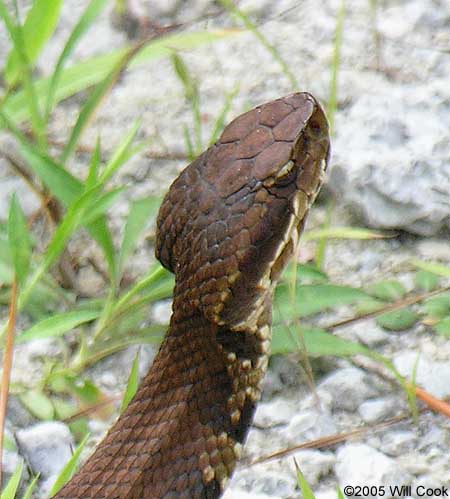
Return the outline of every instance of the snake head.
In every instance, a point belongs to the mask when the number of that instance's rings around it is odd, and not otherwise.
[[[266,294],[271,293],[280,274],[295,248],[308,211],[320,187],[329,157],[330,146],[327,119],[318,102],[308,93],[296,93],[260,106],[238,117],[227,126],[218,141],[187,167],[173,184],[162,205],[158,219],[157,255],[163,264],[175,273],[177,282],[175,297],[186,311],[198,309],[212,322],[238,329],[244,322],[247,326],[254,320],[249,315],[251,309],[255,321],[263,306]]]

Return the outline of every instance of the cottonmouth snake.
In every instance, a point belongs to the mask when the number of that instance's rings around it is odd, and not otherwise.
[[[173,183],[160,208],[157,223],[156,255],[163,265],[175,274],[176,279],[170,327],[153,365],[141,384],[136,396],[80,471],[55,497],[59,499],[101,499],[218,498],[234,468],[261,392],[261,383],[267,367],[271,335],[271,309],[274,286],[283,268],[294,251],[308,211],[320,187],[329,156],[329,137],[326,117],[316,100],[308,93],[296,93],[260,106],[238,117],[225,128],[219,140],[188,166]]]

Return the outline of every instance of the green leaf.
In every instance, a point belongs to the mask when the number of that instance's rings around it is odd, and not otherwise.
[[[51,158],[33,148],[33,145],[25,141],[21,141],[20,147],[21,153],[28,165],[36,174],[45,185],[49,188],[50,192],[66,206],[70,205],[76,198],[80,196],[83,191],[83,186],[81,182],[67,171],[62,165]]]
[[[101,311],[95,310],[77,310],[68,312],[57,314],[36,323],[16,338],[16,343],[22,343],[33,340],[61,336],[84,323],[91,321],[99,317]]]
[[[130,301],[132,301],[136,296],[149,290],[152,297],[154,297],[154,301],[161,299],[160,296],[166,297],[170,296],[173,289],[174,279],[171,273],[169,272],[158,263],[155,263],[150,269],[147,275],[136,283],[124,294],[119,298],[114,306],[114,313],[121,311],[127,307]]]
[[[386,306],[386,303],[380,300],[375,299],[369,296],[365,301],[364,299],[360,301],[356,304],[355,309],[357,315],[363,315],[372,313]]]
[[[74,150],[82,133],[86,128],[98,107],[105,96],[110,90],[116,82],[120,74],[128,64],[136,51],[136,47],[131,47],[118,61],[107,74],[102,81],[97,84],[83,105],[80,111],[76,122],[71,131],[70,136],[61,154],[61,162],[65,163]]]
[[[419,270],[416,274],[414,278],[415,286],[421,289],[426,292],[431,291],[435,289],[439,286],[439,278],[436,274],[423,270]]]
[[[331,284],[300,285],[296,287],[294,300],[292,300],[290,291],[287,285],[282,284],[276,288],[275,294],[274,317],[274,323],[291,319],[297,317],[305,317],[337,306],[356,303],[363,299],[367,299],[367,294],[362,290],[348,286],[342,286]]]
[[[15,470],[1,494],[1,499],[15,499],[17,490],[19,486],[24,464],[23,461],[20,461]]]
[[[85,184],[85,191],[93,187],[94,187],[98,180],[98,172],[101,160],[101,152],[100,137],[97,138],[95,149],[92,154],[87,177]]]
[[[441,264],[430,262],[423,261],[416,259],[412,259],[411,262],[414,266],[418,268],[435,274],[446,278],[450,278],[450,267]]]
[[[210,145],[214,144],[217,140],[223,129],[224,129],[226,116],[227,116],[231,106],[233,100],[239,92],[239,84],[236,84],[232,91],[227,93],[224,103],[221,110],[214,123],[213,130],[209,142]]]
[[[426,314],[436,319],[441,319],[445,317],[450,314],[450,294],[446,293],[438,296],[432,297],[425,301],[422,306]]]
[[[14,439],[9,437],[7,433],[5,431],[3,441],[3,448],[6,450],[13,451],[17,451],[17,448]]]
[[[33,492],[36,487],[37,484],[40,477],[40,476],[39,472],[33,479],[28,486],[23,496],[22,495],[22,499],[32,499],[33,495]]]
[[[67,375],[65,378],[68,387],[84,404],[93,405],[99,402],[102,398],[102,394],[99,388],[91,381],[87,379],[82,379],[75,376]]]
[[[90,26],[106,5],[107,0],[92,0],[86,9],[71,33],[62,51],[56,64],[48,86],[47,96],[45,108],[47,121],[52,109],[55,97],[55,93],[59,83],[64,65],[73,51],[76,45]]]
[[[90,225],[94,221],[106,213],[106,212],[116,201],[125,188],[124,186],[120,186],[108,191],[100,194],[91,208],[86,215],[83,221],[83,225]]]
[[[418,315],[413,311],[407,308],[405,309],[396,310],[385,313],[381,315],[376,318],[376,323],[385,329],[392,331],[400,331],[411,328],[418,320]]]
[[[125,136],[115,151],[113,155],[107,164],[103,172],[100,177],[100,182],[104,184],[108,181],[121,166],[131,157],[132,153],[132,144],[135,138],[139,128],[141,122],[137,121],[133,124],[130,130]]]
[[[295,264],[292,262],[286,268],[282,275],[282,280],[288,283],[292,282],[293,277],[295,276],[298,283],[307,284],[322,284],[328,282],[328,277],[325,272],[324,272],[315,265],[311,264]]]
[[[299,466],[298,465],[296,460],[294,458],[295,468],[296,466],[297,481],[302,493],[302,498],[305,499],[315,499],[315,496],[305,478]]]
[[[39,419],[42,420],[52,420],[54,417],[54,409],[53,405],[51,401],[41,390],[36,389],[34,390],[30,390],[20,395],[19,397],[24,406],[29,410],[29,412]]]
[[[319,328],[302,327],[301,330],[295,325],[289,327],[282,325],[278,325],[273,328],[272,350],[272,354],[284,354],[294,352],[305,345],[308,354],[314,357],[327,356],[337,356],[344,357],[361,354],[370,355],[370,350],[360,344],[347,340],[341,338]]]
[[[334,132],[334,118],[337,110],[338,102],[338,77],[340,72],[341,62],[341,55],[346,7],[345,0],[341,0],[336,18],[335,30],[333,40],[333,55],[330,67],[331,68],[330,83],[329,97],[326,109],[327,109],[330,131],[333,136]]]
[[[8,222],[8,234],[10,249],[15,271],[19,285],[22,286],[27,278],[30,266],[31,248],[31,241],[25,216],[15,195],[13,195],[11,199]]]
[[[137,240],[148,223],[151,216],[154,215],[161,202],[161,197],[150,196],[149,197],[137,200],[132,202],[124,230],[124,234],[119,256],[119,272],[122,272],[124,264],[131,255],[136,246]]]
[[[93,201],[99,192],[100,187],[95,187],[84,193],[78,200],[73,203],[67,212],[62,221],[55,231],[44,255],[43,261],[36,270],[24,290],[19,299],[19,307],[23,306],[27,301],[32,290],[46,272],[57,259],[65,247],[69,239],[80,225],[82,223],[87,211],[92,205]]]
[[[407,293],[404,287],[398,280],[386,280],[373,284],[367,288],[367,292],[374,297],[384,301],[392,302],[401,299]]]
[[[187,66],[178,54],[174,52],[172,55],[172,61],[174,69],[184,88],[185,98],[190,104],[193,116],[195,137],[195,145],[194,154],[197,155],[201,153],[202,149],[202,133],[200,110],[199,105],[200,97],[198,85],[197,81],[192,77]]]
[[[434,327],[434,328],[437,333],[442,335],[448,338],[450,338],[450,317],[447,317],[438,322]]]
[[[116,272],[115,249],[111,233],[108,227],[106,216],[101,216],[101,217],[90,223],[88,228],[90,233],[92,236],[102,249],[106,261],[108,265],[109,275],[112,283],[115,281]]]
[[[133,362],[128,380],[127,385],[122,402],[121,406],[120,413],[123,413],[136,393],[138,387],[139,381],[138,376],[139,372],[139,351],[138,351]]]
[[[88,440],[89,436],[90,435],[86,435],[64,467],[56,479],[49,493],[50,497],[52,497],[68,482],[75,472],[79,464],[80,457],[83,450]]]
[[[62,70],[54,96],[54,104],[102,81],[129,49],[124,48],[99,56],[94,57]],[[205,31],[180,33],[159,38],[148,43],[133,60],[129,67],[136,66],[171,55],[174,49],[187,50],[228,37],[240,31],[235,29],[228,29],[224,30]],[[7,98],[3,106],[4,113],[17,124],[31,117],[27,106],[27,96],[25,91],[19,91]],[[46,99],[49,91],[50,77],[36,81],[36,92],[41,102]]]
[[[368,229],[349,227],[344,227],[330,227],[322,229],[307,231],[302,237],[303,241],[307,241],[325,238],[330,239],[340,239],[363,240],[381,239],[382,238],[391,237],[378,232]]]
[[[27,56],[24,41],[23,30],[18,18],[16,24],[14,24],[2,0],[0,3],[0,15],[3,19],[13,44],[14,49],[18,55],[18,59],[23,79],[24,95],[24,100],[23,105],[27,110],[31,119],[32,128],[37,138],[40,149],[46,149],[46,143],[44,122],[41,114],[35,86],[35,82],[32,77],[32,73]],[[4,111],[4,102],[2,107]],[[16,15],[18,16],[17,8]]]
[[[191,75],[186,65],[182,59],[178,54],[174,52],[171,57],[172,63],[176,74],[183,85],[186,99],[189,101],[193,99],[195,94],[198,94],[197,84]]]
[[[284,60],[275,46],[271,44],[257,27],[244,12],[236,7],[235,3],[231,0],[219,0],[222,5],[231,13],[235,16],[244,24],[245,28],[251,32],[261,44],[271,55],[274,61],[276,61],[280,66],[281,71],[289,81],[293,89],[298,89],[299,85],[297,79],[290,69],[288,64]]]
[[[35,0],[31,8],[28,13],[22,29],[23,42],[27,58],[31,66],[36,61],[43,47],[54,31],[59,18],[62,0]],[[4,72],[4,76],[9,86],[13,86],[18,82],[20,74],[20,58],[17,51],[14,47],[9,54]]]

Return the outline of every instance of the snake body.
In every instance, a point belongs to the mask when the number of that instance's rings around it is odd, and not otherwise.
[[[175,274],[176,279],[170,327],[153,365],[141,384],[133,400],[80,471],[55,497],[59,499],[178,499],[219,498],[235,467],[261,391],[261,384],[267,367],[271,336],[271,309],[274,286],[283,268],[294,251],[308,211],[320,187],[329,156],[329,137],[326,116],[317,102],[309,93],[296,93],[260,106],[238,117],[227,126],[218,141],[188,166],[173,183],[160,208],[157,223],[156,255],[163,265]]]

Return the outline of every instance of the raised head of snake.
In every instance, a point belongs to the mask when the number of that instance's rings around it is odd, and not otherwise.
[[[157,223],[156,255],[164,266],[175,273],[173,312],[168,332],[154,363],[132,402],[79,473],[56,497],[61,498],[117,498],[121,499],[196,498],[218,498],[232,474],[261,392],[261,383],[267,367],[270,344],[272,294],[279,275],[294,251],[308,211],[320,187],[329,156],[329,140],[327,120],[317,101],[308,93],[296,93],[260,106],[238,117],[227,126],[218,141],[187,167],[173,183],[161,206]]]

